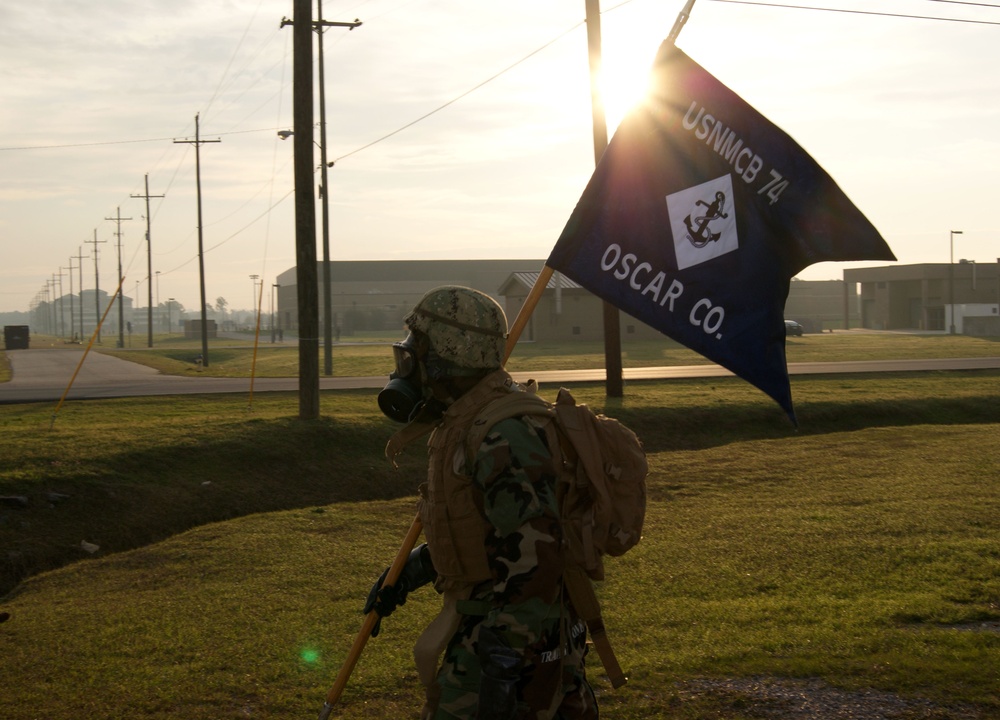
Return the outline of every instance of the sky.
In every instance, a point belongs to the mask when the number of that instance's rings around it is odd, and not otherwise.
[[[51,285],[89,289],[113,290],[121,258],[124,294],[144,306],[174,299],[193,311],[199,304],[197,191],[194,140],[197,114],[201,140],[200,153],[206,298],[241,310],[257,303],[255,274],[264,283],[263,310],[276,275],[295,266],[292,140],[280,140],[277,131],[292,128],[292,28],[280,24],[294,14],[291,0],[34,0],[0,4],[0,313],[27,310]],[[332,26],[324,35],[331,248],[332,260],[546,259],[595,168],[584,0],[477,2],[450,0],[327,0],[322,7],[326,21],[364,23],[354,30]],[[949,262],[950,257],[994,264],[1000,256],[1000,181],[1000,5],[929,0],[825,0],[812,6],[960,19],[966,23],[698,0],[676,45],[791,136],[816,159],[881,232],[901,263]],[[600,4],[608,135],[642,91],[652,60],[685,3],[680,0],[606,0]],[[842,269],[882,263],[820,263],[798,275],[805,280],[842,279]],[[147,283],[146,178],[149,204],[152,287]]]

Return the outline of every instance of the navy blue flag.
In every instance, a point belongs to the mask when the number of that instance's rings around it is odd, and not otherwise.
[[[884,239],[817,163],[798,144],[671,43],[662,46],[653,67],[654,87],[649,100],[632,111],[615,133],[546,264],[612,304],[733,372],[775,399],[795,422],[785,356],[784,306],[791,278],[808,265],[821,261],[896,260]]]

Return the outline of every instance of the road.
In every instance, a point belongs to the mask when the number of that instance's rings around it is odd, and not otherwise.
[[[251,390],[250,378],[181,377],[160,374],[158,370],[92,351],[80,366],[84,351],[73,349],[32,349],[7,351],[14,374],[10,382],[0,384],[0,404],[58,401],[68,390],[67,399],[92,399],[118,397],[194,394],[247,393]],[[793,363],[787,366],[791,375],[986,369],[1000,369],[1000,357],[978,358]],[[625,380],[635,380],[731,376],[731,372],[717,365],[704,365],[628,368],[623,371]],[[543,385],[563,382],[602,381],[606,378],[604,369],[512,373],[519,382],[533,378]],[[388,380],[386,376],[369,377],[320,377],[320,390],[382,388]],[[253,381],[252,392],[298,391],[298,378],[257,378]]]

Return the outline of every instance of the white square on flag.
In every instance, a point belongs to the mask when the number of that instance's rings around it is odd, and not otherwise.
[[[666,196],[666,200],[678,269],[682,270],[737,250],[739,246],[731,175],[726,175]]]

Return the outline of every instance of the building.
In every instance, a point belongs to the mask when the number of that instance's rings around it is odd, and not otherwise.
[[[107,308],[111,296],[106,291],[89,289],[72,294],[65,294],[50,301],[41,301],[31,307],[31,320],[35,333],[82,340],[93,334],[99,321],[103,318],[102,337],[118,336],[119,300],[117,295],[113,298],[111,308]],[[132,299],[126,296],[123,301],[122,315],[125,320],[131,323],[134,315]]]
[[[427,291],[442,285],[461,285],[482,291],[504,305],[498,290],[512,272],[539,271],[545,261],[540,259],[515,260],[415,260],[393,261],[331,261],[330,266],[331,288],[331,315],[334,332],[347,337],[363,331],[397,331],[403,328],[403,317]],[[298,329],[297,283],[296,268],[291,268],[276,277],[276,327],[294,332]],[[321,261],[317,269],[320,328],[324,326],[323,278]]]
[[[984,265],[962,260],[958,263],[922,264],[877,267],[844,270],[844,278],[848,286],[860,286],[860,327],[884,330],[904,330],[936,331],[979,336],[1000,336],[1000,263]]]
[[[838,280],[822,281],[804,281],[793,278],[790,284],[784,315],[785,319],[799,322],[806,332],[821,332],[828,330],[856,327],[860,324],[860,307],[857,294],[857,285]]]
[[[396,331],[401,329],[404,316],[429,289],[448,284],[472,287],[492,296],[504,309],[509,322],[513,321],[537,278],[545,260],[512,260],[335,261],[331,263],[331,314],[335,337],[349,337],[360,332]],[[603,338],[603,312],[601,300],[567,277],[556,272],[549,281],[520,340],[599,340]],[[858,325],[861,317],[854,287],[839,281],[797,281],[792,281],[786,306],[786,318],[798,321],[810,332]],[[297,332],[297,271],[293,268],[280,274],[273,289],[276,308],[275,326],[282,331]],[[620,321],[622,340],[663,339],[661,332],[623,313]],[[320,326],[323,326],[322,262],[317,269]]]

